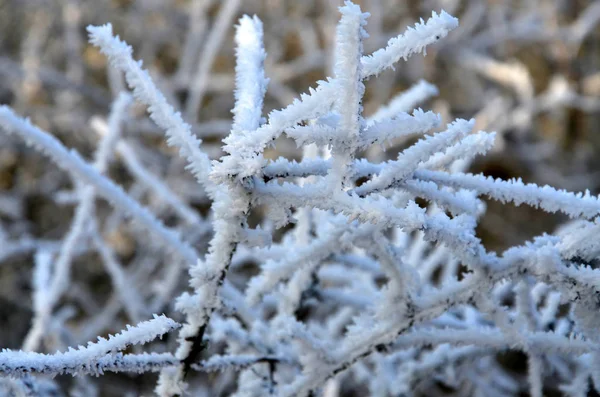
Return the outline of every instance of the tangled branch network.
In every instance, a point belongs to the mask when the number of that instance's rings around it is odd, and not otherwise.
[[[111,24],[88,28],[91,43],[107,56],[112,67],[123,73],[134,97],[124,92],[116,98],[93,164],[5,106],[0,108],[0,129],[21,138],[41,151],[74,178],[78,203],[72,226],[56,256],[42,246],[36,252],[33,285],[34,320],[21,351],[2,350],[0,359],[3,387],[40,393],[51,389],[43,374],[101,375],[107,372],[159,372],[157,395],[211,395],[225,389],[238,396],[337,396],[351,389],[378,396],[443,395],[442,384],[462,395],[508,396],[526,392],[539,397],[550,384],[568,395],[586,396],[590,384],[600,391],[600,271],[592,266],[600,253],[599,197],[464,172],[473,158],[486,153],[494,144],[494,133],[472,131],[475,121],[458,119],[439,129],[442,118],[431,111],[409,110],[437,92],[431,84],[422,81],[369,117],[362,116],[363,82],[448,36],[459,21],[443,11],[412,27],[369,56],[362,53],[368,14],[346,1],[337,27],[333,75],[285,108],[262,117],[263,100],[268,84],[263,67],[265,56],[262,25],[258,17],[241,17],[236,32],[236,86],[231,133],[224,141],[225,156],[212,163],[202,149],[202,143],[132,55],[132,48],[113,34]],[[126,142],[119,139],[120,127],[133,98],[147,107],[150,117],[166,134],[168,144],[177,148],[198,182],[212,200],[211,228],[163,182],[139,171],[157,195],[212,237],[205,256],[104,174],[114,150],[133,160]],[[37,353],[43,339],[62,323],[55,309],[70,285],[71,263],[80,242],[88,240],[103,260],[125,312],[139,324],[109,338],[54,354]],[[129,285],[129,277],[98,230],[94,198],[104,198],[172,256],[172,271],[152,301]],[[497,255],[486,250],[474,232],[485,207],[479,196],[565,214],[575,221],[558,235],[545,235]],[[188,264],[191,291],[178,297],[175,307],[186,317],[182,326],[163,315],[141,321],[162,307],[161,299],[175,289],[180,263]],[[302,161],[268,160],[265,153],[283,133],[304,149]],[[374,145],[382,145],[419,138],[392,160],[372,164],[361,155]],[[179,327],[176,352],[122,352],[131,346],[146,343]],[[527,378],[511,373],[499,361],[498,352],[520,350],[527,356]],[[260,271],[234,283],[227,274],[251,260],[260,264]],[[249,214],[263,210],[264,218],[258,227],[250,227]],[[220,371],[219,376],[202,377],[207,371]]]

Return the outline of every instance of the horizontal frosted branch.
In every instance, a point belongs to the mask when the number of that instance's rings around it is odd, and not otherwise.
[[[76,363],[65,363],[58,360],[47,360],[48,362],[42,366],[24,365],[16,367],[11,367],[6,373],[12,376],[25,376],[30,373],[46,374],[51,376],[62,374],[99,376],[107,372],[125,372],[142,374],[148,372],[157,372],[166,367],[171,367],[178,364],[178,360],[170,353],[152,353],[130,354],[117,353],[115,354],[109,354],[89,361]],[[21,364],[24,362],[17,359],[16,364]]]
[[[549,353],[565,353],[580,354],[600,350],[600,345],[594,343],[578,337],[568,337],[552,332],[524,332],[521,336],[522,340],[517,340],[510,334],[504,334],[498,329],[486,327],[480,327],[472,329],[463,330],[451,329],[426,329],[420,328],[408,334],[401,336],[394,344],[402,346],[413,346],[417,344],[439,344],[448,343],[461,346],[475,345],[494,349],[519,348],[525,350],[531,349]]]
[[[269,178],[306,177],[313,175],[317,175],[322,176],[326,175],[328,170],[331,166],[331,161],[319,158],[315,159],[305,159],[300,162],[293,160],[289,161],[288,159],[281,157],[270,162],[263,170],[265,176]]]
[[[315,159],[305,159],[300,162],[292,161],[280,157],[267,165],[264,169],[264,176],[270,178],[288,178],[297,177],[320,176],[326,175],[331,166],[331,160]],[[378,174],[384,168],[386,163],[378,163],[380,164],[371,163],[365,159],[359,159],[354,161],[353,166],[353,176],[356,178]]]
[[[427,181],[431,181],[441,185],[472,190],[504,203],[513,201],[516,205],[525,204],[551,212],[561,212],[572,218],[593,218],[600,213],[600,202],[598,197],[590,195],[589,191],[582,193],[574,193],[556,189],[546,185],[542,187],[535,184],[525,184],[519,179],[506,181],[480,175],[457,173],[451,174],[439,171],[419,170],[414,173],[416,178]]]
[[[374,195],[363,198],[345,193],[341,193],[331,197],[326,189],[320,184],[306,185],[302,187],[288,183],[279,184],[270,182],[265,184],[255,180],[257,198],[267,199],[269,204],[291,207],[312,207],[346,215],[350,221],[358,220],[362,223],[371,223],[383,228],[395,226],[407,231],[418,230],[424,230],[427,241],[438,241],[447,245],[459,259],[463,260],[465,264],[477,268],[494,268],[498,264],[495,256],[486,252],[480,241],[474,234],[474,219],[466,216],[458,216],[452,219],[442,213],[429,216],[425,214],[425,210],[411,201],[405,208],[397,208],[392,201],[383,197]]]
[[[178,360],[170,353],[154,353],[126,354],[119,353],[115,354],[110,354],[100,358],[95,363],[95,368],[89,368],[89,372],[83,372],[85,374],[95,375],[102,374],[104,371],[109,372],[125,372],[142,374],[148,372],[157,372],[166,367],[171,367],[178,364]],[[82,375],[82,371],[77,373]]]
[[[387,189],[395,183],[402,182],[406,177],[410,176],[420,163],[427,160],[436,153],[451,145],[457,140],[466,135],[470,132],[474,124],[474,120],[468,121],[459,119],[449,125],[445,131],[424,138],[405,150],[399,155],[397,160],[386,163],[386,165],[378,175],[354,190],[356,194],[363,196],[376,191]]]
[[[365,128],[361,129],[359,137],[357,141],[357,149],[362,150],[373,144],[378,143],[382,144],[395,138],[416,134],[422,134],[440,125],[440,116],[430,111],[427,112],[417,109],[410,115],[406,113],[397,114],[395,118],[374,123]],[[339,129],[330,125],[322,124],[313,124],[315,125],[297,126],[286,129],[286,135],[295,140],[298,147],[314,143],[320,146],[332,145],[339,141],[341,138]]]
[[[480,203],[470,192],[462,190],[457,192],[452,192],[445,188],[440,188],[436,183],[412,179],[407,181],[399,187],[404,189],[417,196],[436,203],[441,207],[447,209],[455,215],[466,213],[472,215],[476,215],[479,209]]]
[[[424,223],[424,210],[412,203],[405,208],[397,208],[388,200],[382,197],[373,197],[361,198],[355,195],[341,193],[332,198],[322,183],[300,186],[289,183],[278,184],[269,182],[265,185],[255,180],[257,199],[271,198],[270,204],[292,207],[313,207],[327,211],[331,210],[335,213],[342,213],[352,220],[358,220],[363,223],[373,223],[379,224],[383,227],[392,225],[413,230],[421,228]]]
[[[465,213],[475,215],[479,210],[479,202],[473,198],[471,194],[463,193],[455,193],[441,189],[436,183],[414,179],[408,179],[397,187],[408,191],[416,196],[424,198],[436,203],[442,207],[451,210],[454,214]],[[311,160],[304,160],[300,163],[280,158],[265,167],[265,176],[272,178],[279,178],[321,176],[325,175],[331,166],[331,161],[319,159]],[[354,174],[353,172],[354,179],[379,173],[385,167],[385,163],[377,164],[373,164],[363,159],[354,162],[353,166]]]
[[[397,114],[391,119],[375,122],[369,125],[361,134],[359,144],[359,149],[364,149],[370,145],[377,143],[382,144],[395,138],[415,134],[422,134],[434,128],[438,127],[441,122],[441,116],[430,111],[425,112],[420,109],[413,110],[412,116],[406,113],[401,113]]]
[[[240,370],[256,364],[263,363],[267,364],[288,361],[282,357],[274,356],[260,356],[245,354],[241,354],[239,355],[213,355],[210,359],[203,361],[199,364],[192,365],[192,368],[198,371],[208,372],[223,371],[231,369]]]
[[[452,146],[448,147],[445,151],[434,154],[431,158],[422,164],[420,168],[429,169],[439,169],[449,167],[455,160],[467,161],[473,158],[477,155],[482,155],[487,153],[493,147],[495,140],[495,133],[480,132],[466,136]]]
[[[52,374],[68,373],[73,374],[81,373],[101,373],[103,368],[99,366],[95,372],[94,366],[98,363],[105,363],[109,368],[111,364],[115,367],[120,365],[116,363],[125,356],[117,356],[113,358],[105,357],[108,353],[124,349],[131,345],[144,344],[153,340],[179,327],[178,323],[164,316],[155,316],[152,320],[141,322],[136,327],[127,326],[126,330],[107,339],[98,337],[98,342],[89,342],[87,346],[80,346],[76,349],[71,348],[66,352],[58,352],[54,354],[45,354],[32,352],[12,351],[4,348],[0,354],[0,372],[9,375],[22,375],[30,372]],[[133,363],[134,360],[129,359],[129,363]],[[125,360],[120,363],[126,364]],[[138,365],[142,364],[143,359]]]
[[[315,125],[296,126],[286,129],[285,132],[287,136],[295,140],[297,148],[299,147],[311,144],[315,144],[321,146],[331,145],[335,140],[339,140],[339,134],[338,129],[329,125],[321,124],[313,124]]]
[[[480,209],[480,205],[479,201],[473,198],[471,193],[463,192],[452,192],[445,189],[432,182],[415,179],[409,179],[402,183],[397,185],[398,189],[403,189],[418,197],[422,197],[439,205],[443,208],[449,209],[453,214],[467,213],[472,215],[476,215]],[[289,161],[283,158],[274,161],[264,168],[264,175],[270,178],[282,178],[297,177],[320,176],[326,175],[331,166],[330,160],[314,159],[303,160],[302,162]],[[356,160],[353,164],[353,177],[356,178],[377,174],[383,169],[385,169],[386,163],[375,164],[362,159]]]

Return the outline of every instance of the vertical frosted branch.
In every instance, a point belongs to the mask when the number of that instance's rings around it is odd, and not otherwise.
[[[186,389],[185,377],[193,364],[197,363],[204,348],[204,334],[212,315],[220,306],[219,290],[224,282],[233,255],[241,238],[242,233],[250,207],[250,198],[244,187],[236,182],[228,186],[220,186],[215,192],[216,201],[213,206],[215,233],[210,243],[209,252],[204,262],[199,262],[190,269],[190,284],[194,289],[194,296],[185,294],[178,300],[178,308],[188,316],[179,336],[179,345],[176,354],[182,365],[161,372],[156,391],[161,396],[180,395]],[[234,140],[251,133],[259,127],[263,101],[267,82],[264,76],[263,65],[265,54],[262,40],[263,36],[262,23],[255,17],[244,16],[240,21],[236,37],[237,47],[237,61],[236,70],[243,71],[236,80],[236,101],[233,112],[234,116],[234,124],[229,139]],[[239,152],[234,150],[224,158],[234,162],[239,161]]]
[[[340,115],[337,131],[339,138],[333,146],[333,161],[332,174],[335,180],[332,188],[336,190],[348,184],[348,167],[352,162],[357,149],[360,131],[363,124],[361,103],[365,89],[361,76],[361,59],[363,48],[362,41],[367,35],[363,28],[366,24],[366,19],[368,15],[361,12],[360,7],[347,1],[340,9],[342,16],[336,31],[336,41],[334,71],[336,82],[336,99],[334,103],[334,111]]]
[[[264,73],[264,62],[266,55],[263,45],[263,33],[262,22],[255,16],[244,15],[239,21],[236,31],[235,39],[236,45],[236,65],[235,69],[236,75],[235,105],[232,111],[233,116],[232,137],[257,129],[260,125],[262,114],[263,101],[267,88],[268,81]]]

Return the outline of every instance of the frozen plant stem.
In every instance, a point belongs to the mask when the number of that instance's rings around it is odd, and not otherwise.
[[[185,388],[184,379],[192,364],[197,363],[204,348],[206,328],[214,311],[219,308],[220,303],[218,291],[224,281],[234,253],[242,235],[242,230],[247,227],[246,218],[250,208],[250,197],[244,186],[239,181],[232,181],[229,185],[220,185],[215,193],[216,201],[213,206],[215,233],[210,243],[209,252],[205,260],[190,269],[190,283],[195,292],[193,296],[183,295],[178,302],[178,308],[187,314],[187,320],[179,335],[179,347],[175,356],[181,360],[182,365],[175,369],[170,368],[162,372],[156,392],[161,395],[182,394]],[[234,122],[232,127],[231,136],[241,136],[250,134],[259,127],[264,97],[268,81],[264,75],[263,63],[266,55],[264,49],[262,24],[256,17],[252,18],[246,16],[240,19],[236,34],[236,101],[233,111]],[[235,162],[238,155],[237,151],[229,151],[229,158]]]
[[[101,374],[103,370],[111,370],[110,367],[115,367],[122,371],[130,371],[137,372],[144,369],[144,363],[149,367],[151,362],[158,356],[150,355],[132,360],[127,358],[132,355],[110,355],[114,351],[123,350],[132,345],[148,343],[158,337],[179,327],[178,323],[164,316],[154,316],[153,320],[142,322],[135,327],[127,326],[126,330],[107,339],[99,337],[96,343],[89,342],[85,347],[81,346],[77,349],[70,348],[67,352],[48,355],[30,352],[14,351],[3,349],[0,353],[0,372],[10,375],[21,376],[28,373],[41,373],[53,375],[68,373],[73,375],[82,374]],[[173,360],[168,359],[169,355],[161,357],[162,364],[158,362],[154,364],[158,366],[173,365]]]

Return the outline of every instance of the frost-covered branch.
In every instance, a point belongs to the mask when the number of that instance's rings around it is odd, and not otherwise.
[[[93,186],[97,194],[126,213],[131,215],[138,222],[150,233],[158,237],[168,249],[176,252],[191,263],[195,261],[197,256],[194,250],[179,238],[175,232],[167,228],[152,214],[129,196],[118,186],[109,179],[104,177],[92,166],[83,160],[77,152],[65,148],[56,138],[34,126],[28,121],[19,117],[9,107],[3,106],[0,109],[0,124],[6,132],[17,135],[52,159],[56,164],[77,179]]]
[[[450,174],[445,172],[425,170],[419,170],[415,172],[415,177],[422,180],[433,182],[439,185],[448,186],[459,189],[466,189],[474,191],[505,203],[512,202],[516,205],[525,204],[540,208],[548,212],[562,212],[573,218],[585,218],[590,219],[596,217],[600,212],[600,202],[598,197],[591,195],[589,191],[582,193],[574,193],[556,189],[546,185],[542,187],[532,184],[525,184],[520,179],[505,181],[481,175],[454,173]]]
[[[112,66],[124,72],[127,81],[136,99],[148,106],[151,119],[167,134],[169,145],[175,146],[180,150],[180,154],[188,160],[190,169],[200,183],[208,190],[209,182],[207,178],[210,167],[209,159],[200,149],[201,140],[192,134],[190,125],[184,122],[180,113],[175,111],[155,85],[147,71],[142,68],[142,62],[132,60],[132,48],[113,34],[111,23],[103,26],[89,26],[90,42],[95,45],[100,47],[101,51],[108,56]]]
[[[245,139],[236,139],[234,143],[229,139],[225,140],[225,151],[232,145],[243,149],[244,166],[225,163],[213,171],[214,176],[225,180],[232,175],[247,176],[253,174],[263,166],[262,158],[254,153],[260,153],[286,129],[294,126],[301,121],[322,116],[329,112],[335,98],[336,86],[333,80],[319,82],[317,89],[310,89],[309,94],[303,94],[289,106],[284,109],[271,112],[267,123]],[[391,40],[386,48],[378,51],[371,55],[361,57],[361,79],[367,78],[391,67],[402,58],[406,59],[412,55],[424,51],[426,46],[436,42],[458,26],[458,20],[443,11],[440,15],[433,13],[431,18],[427,22],[408,29],[405,33]]]
[[[210,243],[209,252],[204,261],[198,263],[190,269],[190,283],[194,290],[194,295],[183,294],[177,305],[188,316],[179,336],[179,347],[175,355],[181,360],[181,365],[174,369],[162,372],[156,390],[158,394],[167,396],[181,394],[186,386],[184,380],[192,364],[196,363],[205,346],[204,334],[212,315],[220,306],[219,291],[225,280],[233,255],[242,236],[251,202],[242,185],[235,183],[228,186],[221,186],[214,192],[217,200],[213,208],[215,215],[215,233]],[[237,53],[237,67],[240,73],[236,83],[236,103],[234,107],[234,122],[230,137],[239,138],[252,134],[259,126],[267,81],[264,76],[263,65],[265,54],[262,42],[263,38],[262,23],[256,18],[242,17],[236,33]],[[230,154],[221,161],[239,162],[241,148],[229,149]]]
[[[147,343],[164,334],[178,328],[179,324],[164,316],[154,316],[153,320],[142,322],[134,327],[128,326],[126,330],[107,339],[99,337],[97,342],[82,346],[77,349],[70,349],[66,352],[59,352],[49,355],[39,353],[7,350],[5,349],[0,352],[0,372],[9,375],[23,375],[29,373],[41,373],[54,375],[66,373],[73,374],[100,374],[104,371],[112,370],[142,372],[153,367],[159,368],[168,365],[173,365],[173,360],[169,354],[157,355],[109,355],[114,351],[124,350],[128,346]]]

